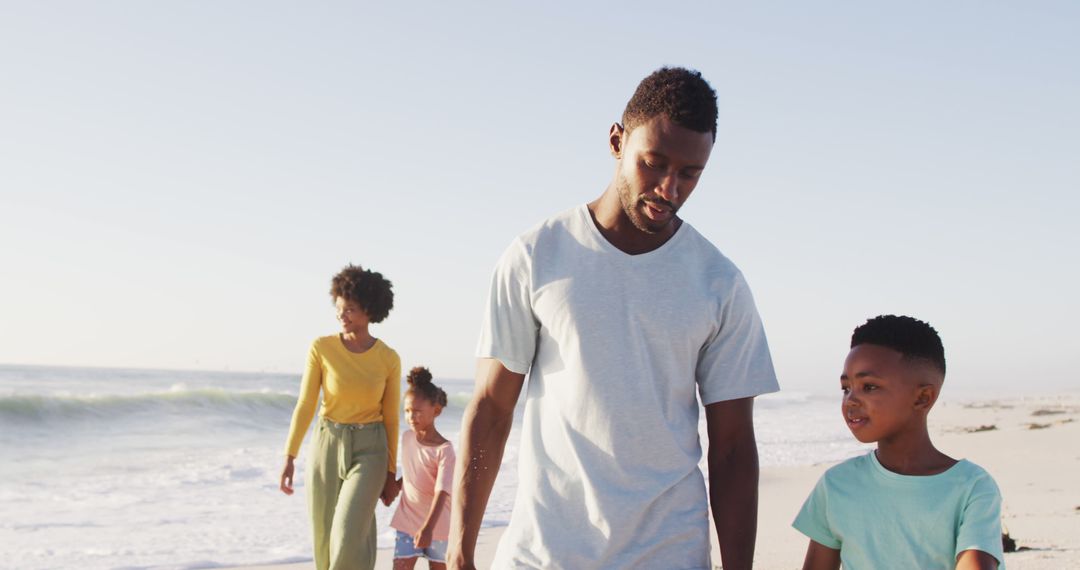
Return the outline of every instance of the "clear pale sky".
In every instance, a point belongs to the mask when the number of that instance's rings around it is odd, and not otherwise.
[[[942,332],[950,365],[949,381],[966,387],[1076,385],[1080,231],[1080,6],[1073,2],[669,2],[401,3],[156,1],[5,2],[0,7],[0,359],[2,363],[299,372],[310,340],[337,329],[327,289],[330,277],[349,261],[379,270],[395,283],[396,309],[374,332],[400,351],[405,366],[427,364],[437,376],[468,377],[491,267],[513,236],[548,216],[599,196],[613,175],[606,134],[640,79],[662,64],[700,69],[720,94],[719,135],[708,169],[681,214],[741,267],[754,291],[784,387],[835,386],[852,328],[876,313],[906,313],[928,320]]]

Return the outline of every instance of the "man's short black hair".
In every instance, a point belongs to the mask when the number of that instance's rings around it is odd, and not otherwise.
[[[663,115],[679,126],[703,133],[711,132],[715,141],[717,129],[717,100],[716,93],[698,71],[677,67],[664,67],[654,72],[641,81],[625,109],[622,118],[622,124],[627,132],[658,115]]]
[[[927,360],[944,375],[946,367],[943,344],[936,330],[927,323],[908,316],[882,315],[871,319],[854,330],[851,340],[851,348],[864,344],[883,346],[900,352],[904,357],[910,359],[917,358]]]

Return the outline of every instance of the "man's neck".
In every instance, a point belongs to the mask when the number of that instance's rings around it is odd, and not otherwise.
[[[588,209],[593,222],[603,237],[616,248],[630,255],[642,254],[658,249],[671,239],[682,225],[682,220],[677,217],[661,231],[656,233],[648,233],[634,226],[624,211],[613,184],[597,199],[587,204]]]

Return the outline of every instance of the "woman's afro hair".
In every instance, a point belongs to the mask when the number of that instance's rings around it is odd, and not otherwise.
[[[392,284],[379,273],[350,264],[333,277],[330,292],[332,298],[340,297],[358,304],[364,309],[371,323],[378,323],[384,320],[393,307],[393,295]]]

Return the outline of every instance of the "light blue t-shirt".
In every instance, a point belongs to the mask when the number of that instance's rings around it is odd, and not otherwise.
[[[979,550],[994,556],[1004,570],[1000,517],[1001,499],[998,488],[989,474],[976,464],[962,459],[944,473],[927,476],[907,476],[888,471],[878,462],[875,451],[853,458],[831,468],[822,476],[793,523],[795,528],[813,540],[827,547],[839,550],[844,570],[881,569],[954,569],[957,555],[966,550]]]

